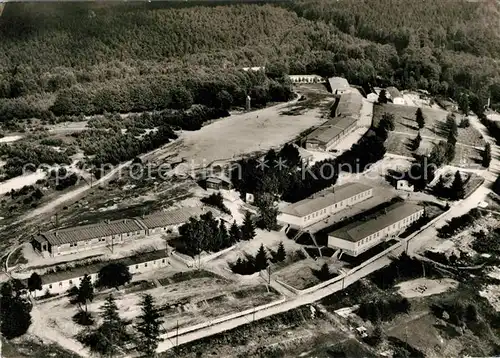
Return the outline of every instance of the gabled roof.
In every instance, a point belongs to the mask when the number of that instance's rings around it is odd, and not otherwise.
[[[347,89],[349,88],[349,84],[347,80],[345,78],[339,77],[330,77],[328,80],[328,81],[333,92],[338,89]]]
[[[385,91],[389,93],[391,99],[398,98],[402,98],[402,96],[399,90],[395,87],[390,86],[392,87],[387,87]]]
[[[40,234],[52,245],[60,245],[69,243],[73,243],[81,241],[85,241],[97,238],[134,232],[143,230],[143,228],[135,219],[124,219],[120,220],[112,221],[73,227],[62,229],[58,229]]]
[[[139,264],[159,259],[165,258],[166,254],[165,250],[158,250],[156,251],[146,252],[123,258],[97,262],[88,265],[75,267],[63,271],[51,272],[42,275],[42,284],[48,284],[52,283],[76,278],[84,276],[86,274],[90,275],[98,273],[102,267],[106,266],[111,263],[116,263],[120,262],[128,266]]]
[[[147,215],[139,220],[144,224],[146,228],[151,229],[159,227],[163,227],[182,224],[188,221],[192,217],[198,217],[203,214],[210,212],[215,216],[219,216],[220,214],[217,210],[209,207],[189,207],[181,209],[157,212],[149,215]]]
[[[310,142],[311,141],[317,142],[325,144],[329,143],[331,140],[335,138],[346,129],[356,123],[356,119],[352,117],[336,117],[326,122],[308,135],[306,141]]]
[[[311,214],[317,211],[328,207],[349,198],[371,189],[372,187],[364,184],[352,182],[354,183],[347,183],[333,188],[334,191],[323,192],[319,193],[317,197],[308,198],[287,206],[281,209],[281,213],[287,214],[299,217],[303,217]]]
[[[363,98],[361,94],[356,90],[352,90],[354,91],[344,93],[341,95],[336,105],[336,116],[359,116],[361,111]]]
[[[394,204],[380,212],[377,216],[366,221],[360,221],[352,223],[327,235],[353,242],[357,242],[389,226],[422,210],[423,210],[423,207],[418,205],[401,202]]]

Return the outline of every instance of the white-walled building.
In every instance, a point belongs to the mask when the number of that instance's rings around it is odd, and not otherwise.
[[[395,87],[389,87],[387,88],[386,89],[387,97],[391,99],[393,103],[393,104],[404,105],[405,105],[405,101],[399,90]]]
[[[85,266],[76,267],[63,271],[51,272],[41,275],[42,281],[42,289],[35,292],[37,296],[43,295],[47,291],[54,294],[64,293],[74,286],[79,286],[81,281],[86,274],[90,276],[92,283],[96,283],[98,279],[98,274],[101,268],[111,263],[118,262],[124,263],[129,269],[130,273],[135,274],[146,272],[164,267],[166,267],[169,263],[165,250],[160,250],[138,254],[133,256],[115,260],[98,262]]]
[[[348,183],[332,188],[331,191],[325,191],[312,198],[308,198],[287,206],[281,209],[277,219],[281,224],[288,225],[294,228],[304,228],[320,221],[338,212],[367,199],[373,197],[373,188],[369,186],[359,183]]]
[[[328,246],[335,249],[340,249],[345,253],[351,256],[357,256],[362,253],[388,239],[397,236],[412,224],[424,215],[424,208],[418,205],[401,202],[393,205],[383,210],[381,215],[367,221],[361,221],[353,223],[328,234]]]
[[[326,82],[324,78],[318,75],[289,75],[289,78],[292,83],[322,83]]]
[[[347,91],[348,91],[350,87],[348,82],[345,78],[339,77],[332,77],[328,79],[328,82],[331,90],[333,94],[342,94]]]
[[[147,215],[137,220],[144,226],[147,235],[151,235],[165,232],[178,232],[178,228],[188,221],[192,216],[197,218],[201,215],[211,211],[214,216],[221,215],[218,211],[209,207],[188,207],[180,209],[167,211],[162,211]]]

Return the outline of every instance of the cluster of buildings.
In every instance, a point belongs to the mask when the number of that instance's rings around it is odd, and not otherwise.
[[[324,78],[318,75],[290,75],[288,76],[291,82],[295,84],[304,83],[325,83],[326,81]]]
[[[56,256],[72,254],[102,247],[112,247],[115,245],[119,245],[148,236],[166,233],[174,232],[192,217],[198,217],[206,212],[210,211],[216,216],[221,215],[218,211],[212,208],[204,207],[192,207],[175,210],[158,212],[138,218],[123,219],[112,221],[108,221],[92,224],[53,230],[35,235],[31,241],[33,248],[44,256]]]
[[[305,148],[312,150],[321,150],[325,151],[337,143],[343,138],[356,129],[360,118],[363,100],[362,96],[356,89],[348,92],[344,92],[336,98],[331,110],[331,119],[321,125],[308,135],[305,140]]]
[[[352,256],[357,256],[371,248],[402,233],[412,224],[424,215],[424,208],[418,205],[404,202],[398,202],[374,214],[370,214],[370,218],[365,221],[356,221],[328,234],[328,246]],[[307,231],[307,227],[326,219],[332,215],[354,206],[373,197],[373,187],[359,183],[347,183],[323,192],[319,194],[282,208],[278,216],[278,221],[282,224],[301,231]]]
[[[400,92],[396,87],[390,86],[392,87],[389,87],[385,88],[386,94],[387,99],[388,99],[394,104],[401,105],[405,105],[406,103],[403,96]],[[374,103],[377,102],[379,97],[380,93],[383,89],[378,87],[374,87],[376,88],[373,88],[372,92],[367,95],[367,100]]]

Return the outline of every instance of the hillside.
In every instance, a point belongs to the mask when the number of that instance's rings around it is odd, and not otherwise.
[[[170,108],[172,94],[156,90],[174,84],[190,92],[195,102],[207,93],[199,90],[201,76],[204,84],[211,83],[209,91],[227,90],[232,96],[241,98],[255,86],[240,77],[238,69],[247,66],[266,66],[269,78],[279,79],[283,73],[311,73],[346,76],[352,83],[361,85],[383,81],[405,88],[421,88],[455,98],[464,91],[470,92],[472,107],[481,105],[491,93],[493,104],[500,103],[500,53],[498,5],[493,2],[441,1],[425,0],[416,2],[404,0],[357,1],[308,0],[302,1],[227,5],[223,2],[168,2],[103,4],[99,3],[8,3],[0,20],[0,115],[3,120],[33,117],[51,118],[55,115],[93,114],[108,111],[123,112]],[[166,101],[143,101],[151,96],[166,97]],[[270,83],[262,79],[256,82],[269,91]]]

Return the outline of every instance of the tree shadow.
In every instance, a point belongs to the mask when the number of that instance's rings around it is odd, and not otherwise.
[[[431,131],[436,134],[438,136],[446,138],[448,136],[449,130],[447,124],[444,122],[439,121],[435,123],[434,130]]]
[[[407,128],[412,130],[417,131],[419,130],[418,126],[414,126],[406,123],[400,122],[401,125]]]

